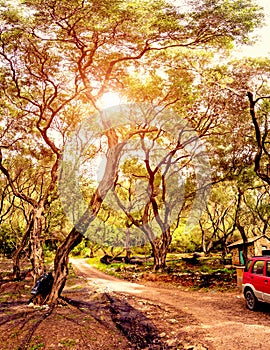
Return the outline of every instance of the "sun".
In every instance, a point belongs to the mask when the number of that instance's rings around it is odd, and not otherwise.
[[[99,104],[101,108],[106,108],[111,107],[117,105],[118,105],[121,103],[121,99],[119,94],[115,92],[107,92],[103,94],[99,101]]]

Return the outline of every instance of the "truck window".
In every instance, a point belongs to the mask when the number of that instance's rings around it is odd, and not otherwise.
[[[270,276],[270,261],[267,261],[266,272],[266,274],[269,278]]]
[[[252,261],[253,260],[249,260],[245,266],[244,272],[245,271],[246,273],[249,269],[251,265]]]
[[[265,261],[259,260],[255,262],[252,269],[252,273],[259,275],[263,275],[264,262]]]

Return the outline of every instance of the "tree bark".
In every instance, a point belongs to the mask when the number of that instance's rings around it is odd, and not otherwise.
[[[19,246],[16,250],[12,257],[13,261],[13,278],[16,280],[20,280],[21,278],[20,262],[21,254],[26,245],[28,238],[29,240],[31,229],[32,231],[33,223],[33,218],[31,218],[27,226],[25,233]]]
[[[171,243],[171,239],[172,239],[169,228],[162,235],[162,239],[158,238],[158,239],[151,240],[150,243],[152,248],[152,252],[154,259],[153,270],[155,271],[164,270],[166,267],[166,259],[169,247]]]
[[[129,226],[126,231],[126,248],[125,246],[126,252],[126,258],[125,256],[126,261],[130,261],[131,254],[130,243],[130,231]]]
[[[243,242],[243,256],[244,262],[246,265],[248,252],[247,244],[248,240],[244,227],[241,225],[239,216],[241,215],[239,213],[241,209],[241,204],[243,193],[238,187],[238,197],[236,213],[235,218],[235,225],[239,231],[241,235]]]
[[[58,249],[54,261],[54,281],[53,285],[48,301],[49,305],[55,303],[60,296],[65,285],[68,272],[68,260],[69,254],[72,250],[75,247],[81,242],[83,237],[81,233],[74,228],[73,228],[63,243]]]
[[[153,242],[151,243],[153,255],[154,258],[153,271],[161,271],[165,269],[166,265],[166,261],[167,251],[159,248],[160,247]]]
[[[33,218],[33,227],[30,234],[30,240],[29,244],[30,252],[30,259],[32,266],[33,270],[34,284],[40,276],[44,273],[44,258],[41,239],[42,229],[42,220],[41,216],[44,210],[43,206],[34,209]]]
[[[245,265],[248,259],[248,249],[247,244],[248,240],[246,235],[244,227],[240,224],[238,220],[237,219],[236,226],[240,233],[243,241],[243,255],[244,263]]]
[[[107,153],[107,162],[103,177],[97,189],[91,199],[87,209],[76,225],[70,232],[65,240],[57,250],[54,262],[54,281],[51,292],[48,299],[48,304],[55,304],[60,296],[65,285],[68,273],[68,258],[70,251],[82,241],[83,235],[87,230],[90,224],[96,217],[100,209],[102,203],[106,195],[113,185],[121,153],[125,143],[118,143],[118,139],[115,131],[112,129],[107,131],[108,143],[109,147]]]

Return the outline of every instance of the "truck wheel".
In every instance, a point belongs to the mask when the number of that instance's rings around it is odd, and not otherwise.
[[[253,311],[256,310],[256,309],[258,305],[258,301],[252,290],[249,289],[245,292],[246,306],[248,309]]]

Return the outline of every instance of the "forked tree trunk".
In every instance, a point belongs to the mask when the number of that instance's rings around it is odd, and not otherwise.
[[[169,247],[171,243],[171,239],[172,239],[169,229],[167,231],[163,233],[161,243],[159,239],[151,241],[150,244],[151,244],[154,261],[153,270],[155,271],[164,270],[166,266],[166,260]]]
[[[153,271],[163,271],[166,266],[166,257],[167,253],[162,252],[158,247],[154,247],[152,244],[152,250],[154,258],[154,259]]]

